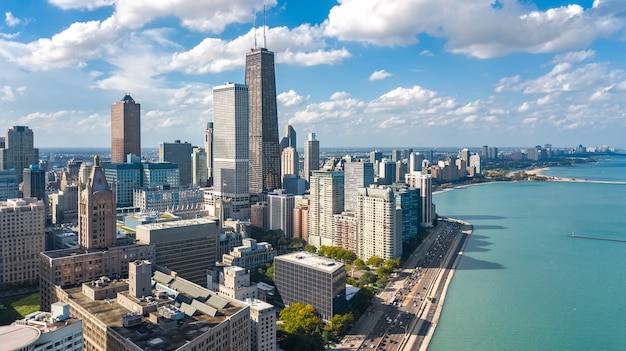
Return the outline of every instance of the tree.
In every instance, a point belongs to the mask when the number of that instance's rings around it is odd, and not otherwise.
[[[366,268],[366,264],[365,263],[362,259],[358,258],[356,258],[353,262],[354,266],[359,270],[362,270]]]
[[[366,272],[364,272],[359,279],[359,282],[363,285],[368,285],[373,283],[376,282],[376,277],[372,272],[368,271]]]
[[[308,244],[304,247],[304,251],[314,253],[318,250],[317,249],[314,245]]]
[[[329,323],[324,326],[324,330],[330,333],[333,338],[338,338],[345,334],[354,321],[354,316],[351,311],[345,314],[337,314],[332,317]]]
[[[290,334],[301,334],[312,335],[316,330],[322,326],[322,321],[317,315],[315,310],[311,305],[298,302],[284,309],[280,313],[280,318],[284,323],[284,330]]]
[[[368,266],[380,267],[383,263],[384,262],[383,259],[377,256],[371,256],[366,262]]]

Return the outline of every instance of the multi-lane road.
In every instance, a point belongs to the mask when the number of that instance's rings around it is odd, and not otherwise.
[[[402,269],[390,281],[386,288],[375,296],[373,303],[348,334],[336,348],[344,350],[410,350],[425,349],[434,330],[442,305],[442,300],[454,267],[458,260],[471,229],[470,225],[450,219],[439,219],[438,224],[405,263]]]

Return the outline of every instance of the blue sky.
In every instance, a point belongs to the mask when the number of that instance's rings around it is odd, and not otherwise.
[[[179,139],[201,146],[205,125],[212,120],[212,87],[229,81],[243,83],[245,55],[254,44],[254,35],[262,47],[264,32],[268,49],[275,51],[280,133],[282,137],[285,124],[292,124],[302,145],[307,132],[315,132],[322,147],[361,147],[522,146],[550,143],[557,147],[606,145],[626,148],[623,135],[626,130],[626,8],[622,0],[569,1],[455,0],[330,0],[302,1],[266,0],[266,27],[263,27],[263,0],[55,0],[43,1],[3,0],[0,4],[3,16],[0,34],[0,131],[21,124],[34,129],[36,147],[110,147],[110,106],[129,92],[142,108],[142,147],[157,147],[161,142]]]

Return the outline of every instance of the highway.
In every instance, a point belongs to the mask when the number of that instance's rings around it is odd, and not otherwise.
[[[392,278],[386,288],[375,296],[372,304],[366,313],[355,325],[350,332],[335,349],[346,350],[418,350],[431,336],[441,308],[441,298],[447,286],[447,279],[456,260],[462,253],[462,249],[467,237],[471,232],[471,226],[450,219],[440,219],[438,224],[405,263],[396,277]]]

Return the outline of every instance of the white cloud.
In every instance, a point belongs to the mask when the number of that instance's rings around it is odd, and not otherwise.
[[[65,10],[76,9],[82,9],[93,10],[101,7],[114,5],[117,2],[114,0],[47,0],[52,4],[60,8]]]
[[[392,76],[394,75],[384,70],[379,70],[374,72],[369,76],[369,81],[373,81],[382,80]]]
[[[5,12],[5,23],[10,27],[14,27],[22,23],[22,20],[13,16],[14,15],[10,12]]]
[[[15,32],[17,33],[0,33],[0,37],[4,39],[11,40],[17,38],[20,34],[20,32]]]
[[[385,46],[405,45],[417,43],[417,35],[423,33],[447,39],[446,48],[450,51],[480,58],[486,58],[500,56],[515,52],[544,53],[585,47],[594,40],[618,33],[626,26],[624,17],[614,16],[617,6],[612,9],[607,2],[597,2],[593,9],[585,10],[576,4],[539,11],[531,3],[505,0],[501,2],[501,8],[493,8],[491,0],[479,0],[465,3],[461,6],[455,0],[425,0],[419,1],[381,0],[340,0],[338,5],[332,8],[325,23],[326,34],[347,41],[356,41]]]
[[[434,54],[429,50],[422,50],[420,53],[421,56],[434,56]]]
[[[295,90],[289,90],[288,92],[284,92],[277,95],[277,101],[280,106],[288,107],[292,107],[299,106],[303,103],[309,99],[309,96],[303,97],[305,96],[299,95]]]
[[[551,62],[556,64],[561,63],[574,63],[583,61],[594,57],[596,53],[594,50],[583,50],[585,51],[580,51],[568,52],[564,54],[556,55]]]
[[[15,101],[17,95],[24,95],[26,88],[24,86],[16,88],[11,87],[11,86],[6,85],[0,87],[0,101]]]

